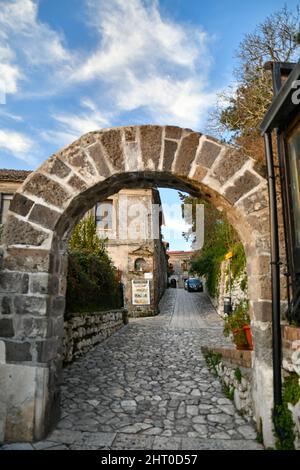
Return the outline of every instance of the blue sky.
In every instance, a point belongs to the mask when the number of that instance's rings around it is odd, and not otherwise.
[[[270,13],[284,5],[283,1],[273,0],[243,2],[235,0],[220,1],[180,0],[38,0],[0,0],[0,167],[33,169],[54,152],[86,132],[102,127],[146,123],[175,124],[203,131],[209,111],[214,103],[217,92],[230,83],[235,51],[244,34],[250,31]],[[166,190],[162,195],[163,200],[172,196]],[[289,0],[289,7],[297,6],[297,1]]]

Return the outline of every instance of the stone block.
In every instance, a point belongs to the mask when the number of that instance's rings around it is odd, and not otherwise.
[[[0,337],[6,338],[15,336],[14,335],[14,333],[13,322],[11,318],[4,318],[0,319]]]
[[[49,234],[41,230],[39,230],[34,227],[29,223],[18,219],[10,214],[7,219],[4,229],[3,238],[4,243],[8,245],[15,245],[13,244],[24,245],[39,246],[43,244],[48,238]]]
[[[7,341],[5,342],[6,348],[6,361],[7,363],[14,362],[18,363],[19,362],[29,362],[32,360],[31,351],[31,343],[27,342]]]
[[[56,227],[55,226],[61,215],[62,214],[45,206],[39,204],[35,204],[30,214],[29,219],[29,220],[34,222],[48,229],[52,230]]]
[[[208,171],[208,170],[201,166],[197,165],[195,172],[193,176],[193,179],[200,182],[201,181],[204,179]]]
[[[101,131],[92,131],[80,137],[80,144],[83,148],[89,146],[93,144],[96,140],[102,133]]]
[[[43,165],[42,169],[46,172],[52,175],[52,174],[57,176],[62,179],[66,177],[70,174],[71,170],[68,166],[63,163],[56,155],[54,155],[48,159]]]
[[[264,300],[266,301],[254,301],[252,305],[253,312],[254,318],[255,320],[263,322],[270,322],[272,319],[272,305],[271,301],[270,301]]]
[[[29,279],[29,275],[26,273],[13,272],[9,272],[5,271],[0,273],[0,290],[7,292],[27,293],[28,291]]]
[[[264,188],[259,190],[252,194],[251,194],[238,203],[239,207],[241,207],[246,214],[250,214],[264,209],[268,209],[269,205],[268,204],[268,193],[267,188]]]
[[[253,275],[262,275],[269,274],[270,272],[270,260],[271,262],[270,256],[265,255],[261,255],[259,256],[251,257],[248,262],[248,272],[250,276]]]
[[[255,230],[261,234],[270,234],[270,230],[269,211],[264,210],[254,214],[254,213],[248,216],[247,220],[250,226]]]
[[[271,292],[271,279],[269,276],[265,275],[266,276],[252,276],[251,281],[251,283],[249,283],[249,291],[250,299],[256,300],[258,299],[267,300],[271,300],[272,297]]]
[[[34,203],[34,202],[23,195],[18,193],[15,193],[13,200],[11,202],[10,206],[10,210],[22,216],[26,216],[29,212]]]
[[[292,326],[286,325],[285,324],[283,334],[285,339],[292,342],[293,341],[299,341],[300,339],[300,328]]]
[[[220,160],[214,168],[213,175],[222,185],[227,181],[240,169],[241,169],[244,164],[247,160],[247,157],[239,150],[230,148],[224,152]]]
[[[202,146],[196,163],[202,165],[207,168],[211,168],[211,167],[216,159],[220,153],[222,147],[211,140],[205,140],[202,144]]]
[[[36,349],[34,354],[33,352],[33,357],[37,362],[42,363],[48,362],[56,358],[58,351],[58,340],[55,338],[50,338],[40,341],[36,341],[35,343],[35,347]]]
[[[15,338],[17,339],[24,340],[28,338],[32,339],[35,338],[45,338],[50,335],[48,325],[49,319],[44,317],[40,318],[33,317],[28,315],[20,316],[15,318]]]
[[[162,128],[159,126],[154,126],[147,125],[143,126],[140,126],[140,131],[141,147],[142,157],[146,168],[157,169],[160,157],[162,138]]]
[[[28,192],[36,196],[42,198],[46,202],[55,206],[59,207],[63,207],[70,197],[66,190],[58,183],[50,179],[44,175],[36,172],[27,182],[24,187],[24,191]]]
[[[1,298],[0,299],[0,303],[1,307],[0,312],[2,315],[9,315],[13,314],[14,310],[13,309],[13,299],[12,297],[4,296]]]
[[[113,166],[116,170],[120,171],[124,169],[124,157],[122,147],[121,137],[121,133],[119,129],[114,129],[102,133],[101,137],[101,141],[106,153],[110,160]]]
[[[107,163],[103,154],[102,148],[99,142],[97,142],[87,148],[87,151],[90,156],[93,160],[95,164],[100,175],[104,177],[108,177],[111,173]]]
[[[45,273],[39,273],[30,275],[29,292],[32,293],[46,294],[49,293],[49,275]]]
[[[124,130],[125,141],[128,142],[135,142],[136,140],[136,128],[134,127],[125,127]]]
[[[81,191],[87,189],[87,184],[80,178],[76,175],[74,175],[67,181],[68,185],[69,185],[76,190]]]
[[[164,143],[164,147],[163,166],[163,170],[168,171],[172,170],[171,169],[175,154],[178,145],[177,142],[170,140],[165,139]]]
[[[51,304],[51,314],[57,316],[63,316],[65,311],[65,297],[63,296],[55,296],[57,297],[53,297]]]
[[[39,272],[47,272],[51,270],[52,264],[53,255],[50,254],[48,250],[37,249],[15,248],[8,248],[6,256],[4,260],[4,268],[12,271]]]
[[[246,172],[235,181],[233,185],[228,188],[225,192],[225,197],[229,202],[233,204],[238,201],[241,197],[249,192],[256,186],[260,183],[259,178],[254,174],[247,170]]]
[[[252,330],[254,348],[255,352],[255,360],[262,361],[270,366],[272,365],[272,332],[271,323],[264,322],[264,327],[253,326],[251,330]]]
[[[181,139],[180,145],[177,156],[176,161],[175,169],[175,173],[181,174],[188,175],[191,165],[196,155],[197,150],[201,134],[192,132],[194,133],[189,134]]]
[[[165,137],[168,138],[179,140],[180,140],[182,134],[182,130],[180,127],[174,126],[166,126],[165,129]]]
[[[40,297],[42,296],[26,295],[15,295],[14,301],[15,313],[21,315],[29,314],[34,315],[46,315],[47,311],[48,297],[46,296]]]
[[[94,167],[81,147],[75,143],[70,146],[61,152],[62,158],[65,161],[81,175],[84,177],[82,178],[89,180],[92,176],[92,178],[96,176],[96,171]]]
[[[57,337],[58,338],[62,338],[64,333],[64,319],[61,315],[61,317],[57,317],[49,319],[50,324],[49,322],[48,328],[49,332],[49,336]]]
[[[140,164],[139,158],[140,154],[139,144],[136,142],[125,142],[123,149],[124,149],[125,159],[125,170],[128,171],[136,171],[137,168],[139,168]]]

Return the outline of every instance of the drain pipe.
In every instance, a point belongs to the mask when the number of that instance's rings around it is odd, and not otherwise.
[[[279,250],[278,227],[277,202],[276,195],[276,185],[274,169],[274,162],[272,144],[272,137],[270,132],[264,134],[268,179],[269,200],[270,216],[271,248],[271,271],[272,293],[272,316],[273,366],[273,378],[274,400],[274,409],[276,414],[276,406],[282,404],[282,389],[281,366],[282,355],[281,350],[281,336],[280,313],[280,265]]]

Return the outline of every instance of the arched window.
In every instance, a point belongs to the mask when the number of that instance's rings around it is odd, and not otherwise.
[[[142,258],[137,258],[134,265],[135,271],[144,271],[146,267],[146,261]]]

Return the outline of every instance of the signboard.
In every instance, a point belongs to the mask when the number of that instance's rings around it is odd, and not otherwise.
[[[147,279],[152,280],[153,278],[153,273],[151,272],[148,272],[144,273],[144,278]]]
[[[135,305],[149,305],[150,303],[150,289],[149,280],[142,281],[140,280],[132,280],[132,304]]]

